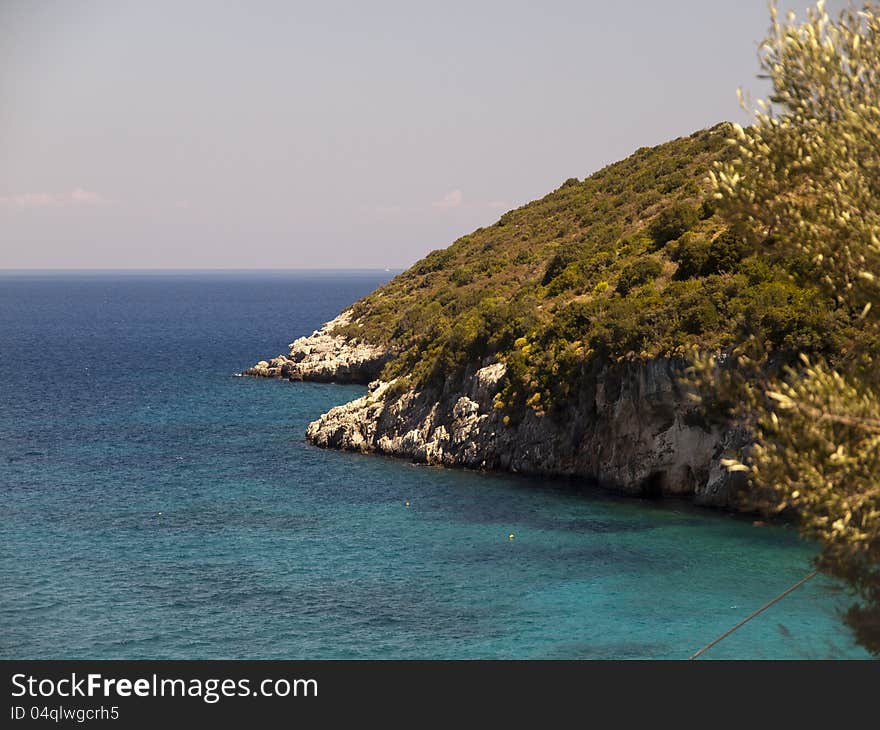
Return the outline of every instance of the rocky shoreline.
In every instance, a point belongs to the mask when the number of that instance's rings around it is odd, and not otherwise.
[[[278,377],[296,381],[311,381],[367,384],[378,377],[389,356],[385,349],[334,333],[351,322],[351,310],[346,310],[310,335],[300,338],[289,344],[289,352],[267,360],[262,360],[240,374],[255,377]]]
[[[682,364],[665,359],[629,362],[603,368],[563,419],[537,415],[529,409],[520,422],[505,424],[503,412],[495,407],[494,397],[503,385],[507,367],[502,362],[484,362],[468,371],[461,387],[439,395],[396,387],[396,383],[376,380],[390,354],[383,349],[333,332],[352,321],[348,310],[317,331],[290,344],[290,354],[259,363],[243,375],[345,383],[369,383],[368,395],[330,410],[308,426],[306,437],[319,447],[389,455],[432,464],[553,476],[582,477],[623,493],[639,496],[673,495],[691,498],[697,504],[727,507],[744,483],[742,475],[725,470],[719,460],[743,450],[749,437],[739,429],[718,427],[701,419],[678,383]]]

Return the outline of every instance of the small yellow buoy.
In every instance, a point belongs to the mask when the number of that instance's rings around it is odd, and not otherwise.
[[[408,507],[410,507],[410,503],[408,500],[406,503],[405,501],[405,506]]]
[[[515,535],[514,533],[510,533],[508,536],[508,540],[512,541],[515,537]]]

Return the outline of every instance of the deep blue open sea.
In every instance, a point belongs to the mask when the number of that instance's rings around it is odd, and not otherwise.
[[[365,392],[358,387],[235,378],[235,373],[265,357],[285,352],[288,341],[311,331],[389,276],[383,272],[0,274],[0,658],[684,658],[808,572],[813,549],[786,527],[754,527],[750,521],[677,503],[621,499],[563,482],[438,469],[382,458],[318,450],[304,441],[305,425],[325,410]],[[845,591],[817,578],[710,651],[706,658],[839,658],[868,656],[854,645],[837,614],[849,604]]]

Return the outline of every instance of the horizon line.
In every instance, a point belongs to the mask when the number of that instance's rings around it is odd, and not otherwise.
[[[0,274],[5,273],[97,273],[101,272],[114,273],[143,273],[147,272],[166,273],[181,272],[188,273],[197,272],[201,273],[248,272],[268,273],[275,272],[377,272],[388,273],[404,271],[409,267],[278,267],[271,268],[265,267],[258,268],[232,267],[207,267],[203,268],[189,267],[118,267],[0,267]]]

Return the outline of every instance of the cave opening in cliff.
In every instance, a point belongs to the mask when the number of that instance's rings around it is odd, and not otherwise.
[[[658,471],[650,474],[640,485],[640,489],[639,493],[642,498],[649,499],[658,499],[662,497],[664,492],[664,481],[665,483],[664,473]]]

